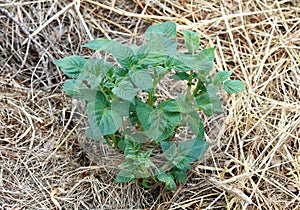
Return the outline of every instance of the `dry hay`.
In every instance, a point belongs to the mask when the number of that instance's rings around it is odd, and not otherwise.
[[[134,0],[130,1],[60,1],[48,0],[26,1],[8,1],[0,4],[0,89],[0,208],[5,209],[140,209],[144,208],[159,209],[299,209],[300,177],[300,57],[300,2],[291,0],[283,1],[260,0],[250,1],[186,1],[153,0],[147,1]],[[187,183],[174,192],[163,191],[160,185],[148,191],[140,187],[139,183],[119,184],[113,183],[113,177],[106,173],[106,169],[90,162],[78,144],[79,134],[72,119],[74,111],[70,105],[72,101],[61,92],[61,85],[66,78],[51,62],[56,59],[73,54],[90,55],[90,51],[82,49],[80,45],[95,37],[106,37],[126,43],[141,43],[140,37],[148,25],[168,20],[176,21],[179,29],[191,29],[201,33],[201,47],[217,45],[216,70],[229,70],[234,72],[233,77],[243,80],[247,86],[247,91],[241,94],[230,96],[224,95],[226,103],[224,116],[206,119],[207,130],[212,132],[207,138],[212,144],[206,156],[194,166]],[[214,128],[219,120],[224,121],[224,126]]]

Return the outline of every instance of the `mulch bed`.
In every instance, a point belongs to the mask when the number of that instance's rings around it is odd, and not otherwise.
[[[142,1],[138,0],[126,1],[94,1],[90,0],[72,1],[39,0],[35,1],[8,1],[0,4],[0,196],[0,209],[14,209],[299,209],[300,179],[300,11],[300,1],[222,1],[160,0]],[[215,71],[224,70],[233,72],[232,79],[236,78],[245,82],[248,90],[243,93],[229,96],[222,92],[224,100],[224,114],[205,119],[208,140],[211,146],[205,157],[194,164],[187,183],[179,186],[176,191],[165,191],[162,185],[156,185],[151,190],[144,189],[140,183],[118,184],[114,182],[114,175],[109,173],[106,167],[90,160],[84,149],[80,145],[81,132],[76,128],[75,111],[72,106],[72,100],[62,92],[61,87],[66,77],[51,61],[70,55],[101,56],[80,46],[92,39],[102,37],[116,40],[128,44],[143,44],[143,33],[148,26],[166,20],[177,22],[179,35],[186,29],[197,31],[201,34],[201,48],[216,45]],[[163,83],[164,92],[174,84]]]

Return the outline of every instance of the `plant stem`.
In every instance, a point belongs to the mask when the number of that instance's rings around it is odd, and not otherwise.
[[[198,91],[203,88],[205,88],[203,83],[199,78],[196,86],[193,92],[193,95],[194,97],[197,96]]]
[[[191,101],[192,100],[192,96],[190,92],[191,92],[192,81],[193,79],[194,73],[195,72],[191,71],[190,72],[188,83],[187,85],[188,85],[186,93],[186,98],[187,102]]]
[[[172,165],[172,161],[168,161],[160,168],[162,171],[166,171],[167,168]]]
[[[118,148],[117,142],[114,134],[111,134],[110,137],[112,140],[115,147]]]
[[[154,94],[152,93],[148,93],[148,106],[149,104],[152,108],[153,107],[154,101]]]

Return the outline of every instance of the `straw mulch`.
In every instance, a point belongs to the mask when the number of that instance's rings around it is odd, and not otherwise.
[[[0,209],[18,209],[300,209],[300,36],[300,2],[295,0],[278,1],[268,0],[223,1],[177,0],[122,1],[70,0],[58,1],[52,0],[20,1],[6,0],[0,4],[0,197]],[[179,32],[185,29],[201,32],[201,47],[217,45],[215,70],[226,70],[234,72],[232,78],[237,78],[245,82],[248,90],[243,93],[229,96],[224,94],[224,115],[206,119],[208,141],[212,144],[205,157],[195,164],[186,184],[180,185],[176,191],[164,191],[161,185],[149,190],[142,189],[140,183],[120,184],[114,183],[114,176],[107,173],[106,168],[90,161],[78,142],[80,134],[76,127],[76,123],[71,119],[76,115],[70,100],[60,89],[66,77],[52,64],[53,60],[73,54],[91,56],[91,52],[80,46],[93,38],[103,37],[117,40],[127,44],[142,42],[141,36],[149,25],[169,20],[177,22]]]

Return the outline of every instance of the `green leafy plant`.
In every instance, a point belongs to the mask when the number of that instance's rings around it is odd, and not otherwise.
[[[245,90],[244,83],[238,80],[229,80],[231,72],[221,71],[212,76],[210,74],[213,68],[215,47],[209,48],[199,51],[199,34],[191,31],[182,31],[188,53],[177,52],[178,43],[174,40],[176,36],[176,24],[172,22],[166,22],[161,24],[149,27],[145,34],[147,42],[140,46],[127,46],[115,41],[101,38],[92,41],[82,46],[90,49],[105,51],[114,56],[117,62],[109,62],[103,59],[87,59],[81,56],[70,56],[54,62],[64,73],[72,79],[65,82],[63,88],[66,94],[72,97],[86,101],[85,111],[86,111],[90,127],[85,131],[88,138],[99,141],[104,139],[107,144],[124,155],[124,162],[119,165],[120,170],[116,177],[116,182],[127,182],[142,179],[144,186],[148,185],[147,179],[154,179],[165,183],[166,188],[173,190],[176,186],[176,182],[185,182],[187,178],[187,172],[191,167],[191,163],[199,159],[207,150],[209,143],[204,140],[205,132],[200,112],[202,111],[208,116],[221,113],[222,109],[221,103],[217,94],[221,87],[228,93],[236,93]],[[157,86],[162,79],[173,71],[172,79],[186,81],[186,92],[173,98],[167,98],[161,101],[157,101]],[[175,133],[180,126],[188,126],[194,135],[194,138],[184,141],[175,141]],[[154,151],[157,147],[162,152],[164,161],[161,165],[153,162]],[[141,98],[141,93],[146,93],[146,98]]]

